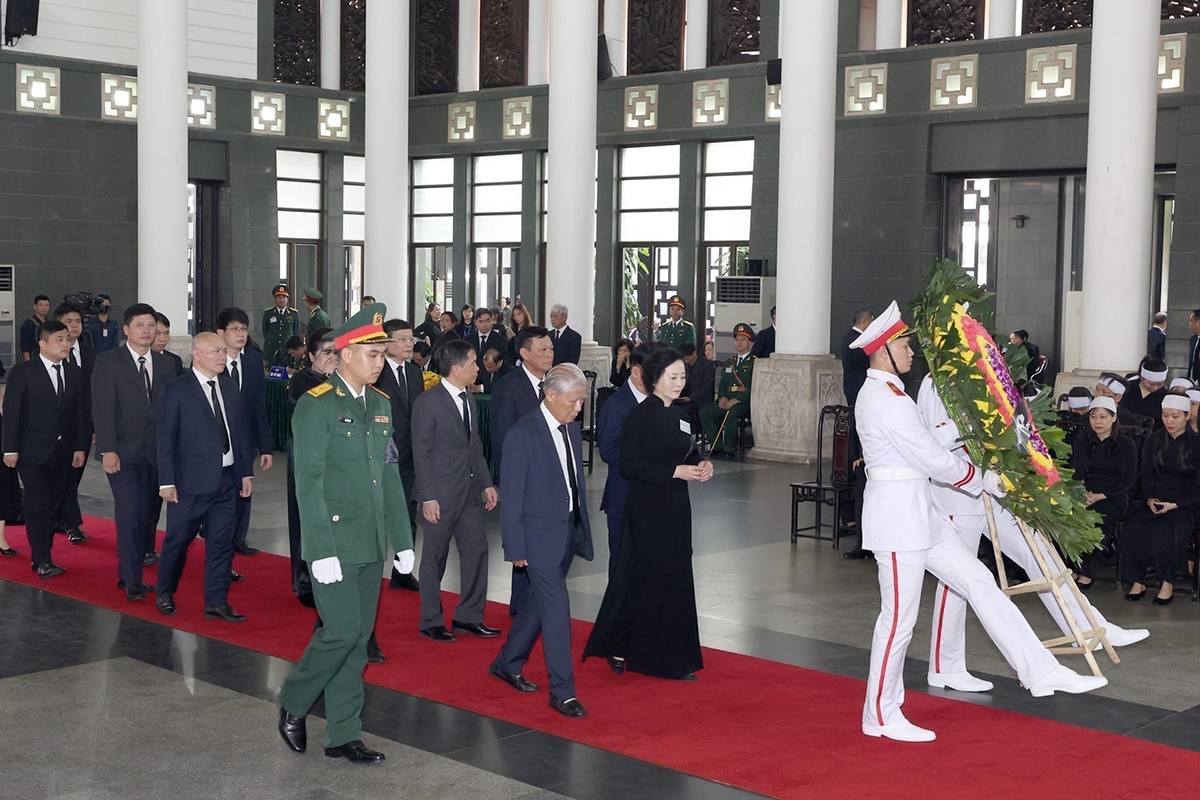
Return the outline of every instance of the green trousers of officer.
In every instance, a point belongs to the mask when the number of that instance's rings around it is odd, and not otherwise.
[[[336,747],[361,738],[361,713],[364,701],[363,674],[367,661],[367,644],[374,627],[381,588],[382,561],[362,565],[342,564],[343,580],[329,585],[313,581],[313,593],[323,626],[316,631],[296,667],[284,681],[280,695],[280,705],[295,717],[305,717],[323,692],[325,696],[326,727],[325,747]]]
[[[711,450],[720,450],[731,451],[735,449],[737,425],[740,419],[749,415],[750,409],[748,393],[747,397],[728,409],[728,415],[726,419],[726,411],[721,409],[718,403],[712,403],[700,410],[699,417],[705,436]],[[720,442],[715,441],[718,431],[721,427],[723,421],[724,425]]]

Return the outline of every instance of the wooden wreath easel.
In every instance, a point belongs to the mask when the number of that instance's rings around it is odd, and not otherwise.
[[[1114,664],[1121,662],[1108,640],[1106,630],[1098,625],[1091,607],[1084,599],[1072,576],[1055,548],[1045,541],[1042,534],[1031,529],[1018,517],[1016,521],[1037,562],[1041,573],[1040,577],[1031,576],[1028,581],[1010,586],[1007,580],[991,497],[984,492],[983,498],[1001,589],[1008,596],[1046,591],[1051,592],[1070,627],[1070,634],[1043,640],[1042,644],[1053,654],[1083,654],[1094,676],[1103,677],[1093,652],[1098,642],[1102,646]],[[1085,617],[1086,628],[1075,616],[1066,601],[1065,591],[1072,592]]]

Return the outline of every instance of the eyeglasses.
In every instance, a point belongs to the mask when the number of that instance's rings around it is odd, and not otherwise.
[[[234,333],[243,333],[248,332],[248,327],[242,326],[229,326],[225,328],[226,331]]]
[[[402,336],[395,338],[389,338],[388,341],[392,343],[403,344],[411,344],[415,342],[415,338],[411,336]]]

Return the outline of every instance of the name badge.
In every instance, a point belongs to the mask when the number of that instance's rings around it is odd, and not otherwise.
[[[679,424],[681,432],[686,434],[691,435],[691,428],[690,424],[686,421],[680,420]]]
[[[107,328],[103,329],[103,335],[106,339],[109,335],[109,331]]]
[[[353,424],[354,420],[352,418],[340,417],[339,416],[338,423]]]
[[[387,416],[375,416],[374,421],[381,424],[387,424],[390,422],[390,418]]]
[[[725,369],[725,373],[728,374],[732,374],[733,370],[733,368],[728,366]]]

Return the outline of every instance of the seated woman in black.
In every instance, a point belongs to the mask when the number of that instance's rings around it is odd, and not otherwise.
[[[1115,526],[1125,518],[1138,470],[1138,455],[1136,445],[1132,439],[1122,434],[1117,419],[1116,401],[1109,397],[1097,397],[1089,404],[1088,425],[1080,430],[1073,444],[1071,460],[1076,479],[1084,482],[1088,506],[1102,516],[1103,548],[1110,548],[1115,540]],[[1091,551],[1080,558],[1077,581],[1081,590],[1086,591],[1092,587],[1094,575],[1094,563],[1100,551]]]
[[[1167,605],[1173,598],[1173,582],[1194,527],[1194,511],[1200,499],[1200,435],[1189,430],[1187,423],[1190,402],[1186,395],[1168,394],[1162,398],[1162,428],[1148,436],[1142,447],[1140,473],[1142,502],[1136,505],[1121,538],[1122,581],[1130,585],[1126,600],[1139,600],[1145,593],[1144,578],[1146,569],[1152,561],[1161,584],[1154,604]]]
[[[634,346],[633,342],[627,338],[621,338],[616,343],[614,350],[614,361],[610,376],[609,382],[614,389],[620,388],[628,379],[631,369],[630,357]]]

